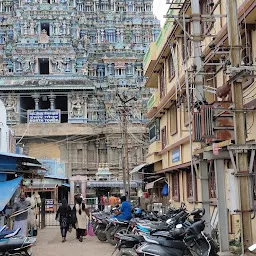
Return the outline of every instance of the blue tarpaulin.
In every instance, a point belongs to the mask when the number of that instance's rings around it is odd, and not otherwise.
[[[0,183],[0,211],[2,211],[8,203],[14,194],[18,187],[20,182],[21,182],[22,178],[23,177],[19,177],[12,180],[1,182]]]

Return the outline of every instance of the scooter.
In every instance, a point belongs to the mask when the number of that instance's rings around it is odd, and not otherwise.
[[[20,230],[21,229],[13,230],[7,230],[6,227],[2,228],[1,227],[0,240],[0,256],[14,256],[23,255],[28,256],[32,256],[32,248],[31,248],[36,241],[36,238],[32,237],[28,237],[20,236],[18,234]]]
[[[13,237],[2,239],[0,241],[0,256],[10,256],[14,255],[16,256],[20,255],[31,256],[33,255],[32,250],[32,248],[31,248],[36,241],[36,238],[32,237],[25,237],[19,236],[15,236]]]

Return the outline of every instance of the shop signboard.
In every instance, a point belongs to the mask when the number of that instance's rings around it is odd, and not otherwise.
[[[45,211],[49,212],[53,212],[54,210],[54,199],[45,199]]]
[[[60,123],[61,121],[61,114],[60,110],[28,110],[27,116],[28,120],[28,123]]]

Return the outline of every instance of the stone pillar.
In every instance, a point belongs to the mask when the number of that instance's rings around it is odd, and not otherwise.
[[[86,180],[82,180],[81,187],[82,196],[85,198],[86,196]]]
[[[116,31],[116,41],[119,42],[120,42],[120,32],[118,28]]]
[[[35,104],[35,110],[39,110],[39,103],[40,95],[39,94],[36,94],[32,95],[33,100],[34,98]]]
[[[101,42],[104,42],[104,30],[101,30]]]
[[[87,123],[88,117],[88,98],[86,95],[84,98],[84,119],[86,119],[86,123]]]
[[[70,23],[67,24],[67,29],[66,34],[69,35],[70,35]]]
[[[64,20],[63,25],[63,34],[66,35],[66,24]]]
[[[97,42],[95,43],[100,43],[101,39],[100,30],[98,28],[97,33]]]
[[[53,110],[55,109],[55,102],[56,96],[54,95],[50,95],[48,96],[50,103],[50,109]]]
[[[99,164],[99,140],[96,140],[95,144],[96,150],[96,168],[98,168]]]
[[[24,22],[24,35],[27,35],[28,33],[28,29],[27,22]]]
[[[20,25],[21,27],[21,35],[24,35],[24,23],[22,21]]]
[[[74,204],[74,181],[72,180],[70,180],[70,204]]]
[[[124,40],[123,35],[123,29],[121,29],[120,34],[120,42],[123,42],[123,38]]]
[[[83,149],[84,154],[83,158],[84,156],[84,164],[87,169],[88,167],[88,153],[87,155],[88,149],[88,145],[86,142],[84,145],[84,151]]]
[[[109,165],[110,161],[110,150],[111,150],[110,146],[110,142],[106,139],[105,144],[106,150],[106,154],[105,159],[107,164],[108,163]]]
[[[60,24],[58,23],[56,23],[55,32],[56,35],[59,35],[60,29]]]

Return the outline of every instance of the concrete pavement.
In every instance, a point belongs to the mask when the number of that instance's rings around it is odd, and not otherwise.
[[[36,244],[33,248],[34,256],[91,256],[89,255],[96,256],[110,256],[115,248],[106,242],[102,242],[98,241],[97,237],[91,237],[87,236],[82,243],[78,241],[75,237],[75,229],[70,234],[68,231],[67,237],[67,241],[64,243],[61,242],[61,237],[59,228],[55,227],[48,227],[39,231]]]

